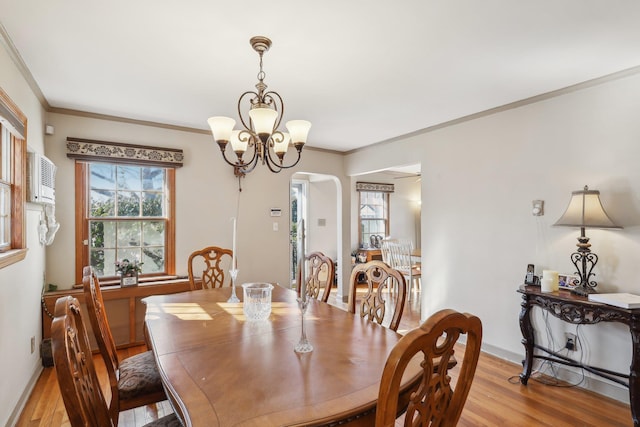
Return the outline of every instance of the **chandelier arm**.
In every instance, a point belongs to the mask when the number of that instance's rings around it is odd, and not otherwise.
[[[260,98],[257,92],[251,91],[246,91],[240,96],[238,101],[237,108],[238,115],[243,126],[243,127],[253,135],[252,129],[250,125],[251,124],[250,119],[245,122],[245,117],[242,112],[242,103],[244,98],[249,95],[256,99],[260,102]],[[249,105],[254,105],[254,100],[249,98]]]
[[[221,147],[221,151],[224,161],[228,164],[234,167],[239,167],[241,166],[237,161],[236,163],[232,162],[227,158],[225,151],[227,150],[222,148]],[[224,147],[226,148],[226,146]]]
[[[238,167],[241,173],[246,175],[247,174],[253,171],[256,167],[258,163],[259,158],[257,154],[257,150],[254,150],[254,154],[251,160],[247,163],[243,163],[243,165],[238,165]]]
[[[301,151],[296,150],[297,152],[297,158],[295,162],[291,165],[287,165],[279,164],[279,158],[277,163],[272,157],[271,154],[271,149],[267,153],[268,160],[266,163],[268,167],[271,171],[275,173],[279,173],[282,169],[286,169],[291,168],[297,165],[301,158]]]
[[[281,96],[277,92],[273,91],[269,91],[264,93],[263,100],[267,105],[273,105],[274,109],[279,113],[276,121],[274,125],[273,131],[279,128],[281,121],[284,116],[284,102]],[[266,102],[267,98],[271,98],[271,102]]]

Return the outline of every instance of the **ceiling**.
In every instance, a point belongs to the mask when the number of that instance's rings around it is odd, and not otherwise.
[[[258,1],[219,1],[113,0],[101,2],[82,0],[0,0],[0,27],[30,73],[50,109],[72,110],[190,128],[207,131],[207,118],[219,114],[237,118],[237,100],[242,92],[255,89],[259,58],[248,43],[253,35],[266,35],[274,44],[264,57],[265,83],[285,99],[285,120],[300,118],[313,122],[307,145],[344,152],[366,146],[640,65],[640,2],[633,0],[542,0],[534,1],[492,0],[407,0],[399,2],[384,0],[334,0],[303,2],[298,0]]]

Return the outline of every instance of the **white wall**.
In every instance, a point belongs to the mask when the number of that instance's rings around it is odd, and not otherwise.
[[[593,250],[601,258],[595,270],[599,291],[640,293],[636,267],[640,261],[640,230],[639,226],[640,172],[636,162],[640,155],[640,74],[607,81],[542,101],[356,152],[346,157],[347,175],[354,175],[373,167],[379,169],[420,157],[422,164],[422,318],[441,308],[448,307],[477,314],[483,321],[485,347],[518,360],[523,353],[519,326],[520,296],[515,290],[523,281],[527,263],[535,263],[538,275],[544,267],[571,274],[570,253],[574,251],[579,229],[550,226],[562,215],[572,192],[586,185],[601,191],[601,199],[610,216],[625,228],[621,230],[588,230]],[[629,330],[618,323],[580,327],[585,346],[584,363],[628,373],[631,354]],[[532,217],[531,201],[535,199],[545,200],[545,216]],[[551,327],[560,342],[563,330],[575,331],[575,327],[552,321]],[[544,333],[544,322],[537,316],[536,329]],[[626,389],[615,397],[627,398]],[[537,336],[544,343],[546,337]]]
[[[64,289],[74,284],[74,259],[68,255],[74,253],[74,161],[66,158],[65,143],[67,136],[183,149],[185,157],[184,166],[178,169],[176,175],[177,220],[176,229],[176,256],[177,274],[187,275],[186,260],[192,251],[213,244],[231,248],[232,232],[231,218],[236,215],[236,208],[239,202],[237,248],[239,273],[237,282],[262,281],[288,283],[289,259],[289,183],[292,172],[299,170],[330,174],[343,178],[340,155],[314,150],[304,150],[302,160],[296,168],[276,174],[269,172],[266,167],[259,166],[242,180],[242,192],[238,192],[238,182],[231,167],[224,163],[217,147],[210,135],[90,118],[50,113],[50,120],[57,132],[47,140],[47,156],[59,166],[56,187],[71,191],[59,191],[60,197],[56,213],[62,228],[47,254],[47,279]],[[269,215],[272,207],[282,208],[282,216],[276,219]],[[273,221],[279,222],[279,231],[273,232]]]
[[[337,258],[338,241],[337,230],[337,224],[338,218],[336,210],[337,192],[336,185],[333,180],[311,180],[309,183],[309,198],[308,213],[309,219],[307,249],[309,252],[316,251],[321,251],[327,256],[333,259]],[[319,220],[324,220],[325,224],[320,226]]]
[[[2,381],[0,385],[0,425],[4,425],[10,420],[15,407],[21,405],[41,368],[39,353],[39,347],[41,339],[41,320],[40,299],[43,283],[45,250],[39,243],[37,229],[42,211],[41,205],[27,203],[25,215],[27,246],[28,250],[25,260],[0,269],[0,377]],[[0,42],[0,85],[18,107],[28,117],[27,142],[29,150],[43,153],[44,110],[6,51],[4,45]],[[36,340],[36,351],[31,353],[31,336]]]

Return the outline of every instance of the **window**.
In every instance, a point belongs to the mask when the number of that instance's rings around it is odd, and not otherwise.
[[[26,167],[26,143],[24,139],[27,122],[26,118],[9,98],[5,92],[0,89],[0,268],[24,259],[26,252],[24,225],[25,188],[24,184]]]
[[[0,126],[1,137],[0,138],[0,250],[6,250],[11,247],[11,243],[10,239],[11,233],[11,163],[12,156],[11,143],[11,136],[7,126]]]
[[[173,198],[175,169],[159,166],[96,162],[77,162],[77,172],[81,178],[77,202],[85,214],[77,226],[83,238],[78,244],[81,261],[77,267],[77,274],[81,280],[82,266],[91,265],[99,277],[116,277],[115,262],[124,259],[142,261],[142,274],[153,276],[175,274],[174,251],[174,215]]]
[[[83,266],[93,265],[99,277],[115,278],[115,262],[125,259],[142,261],[142,274],[146,276],[175,275],[175,169],[182,167],[184,155],[181,149],[147,146],[67,137],[67,157],[76,160],[76,207],[76,283],[81,283]]]
[[[359,213],[360,223],[360,243],[366,247],[370,242],[371,235],[379,235],[383,237],[388,236],[388,208],[389,198],[388,193],[375,191],[360,191]]]

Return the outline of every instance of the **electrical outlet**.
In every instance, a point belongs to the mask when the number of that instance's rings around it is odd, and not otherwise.
[[[31,352],[32,355],[35,351],[35,336],[32,336],[30,340]]]
[[[565,348],[570,351],[577,351],[578,348],[577,343],[577,337],[575,334],[566,332],[565,337],[566,341]]]

